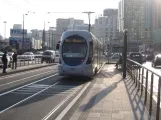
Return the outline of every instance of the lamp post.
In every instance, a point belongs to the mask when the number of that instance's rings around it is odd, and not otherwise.
[[[5,24],[4,29],[4,39],[6,39],[6,26],[7,22],[6,21],[2,22]]]
[[[25,15],[29,15],[27,14],[23,14],[23,32],[22,36],[23,34],[22,43],[22,48],[24,51],[24,25]]]
[[[82,12],[88,14],[89,26],[88,31],[89,29],[89,33],[91,28],[90,19],[90,15],[95,12]]]
[[[44,51],[46,48],[46,35],[45,31],[46,23],[44,20],[44,24],[43,35],[43,42],[42,47]],[[46,22],[48,23],[49,23],[51,22]]]

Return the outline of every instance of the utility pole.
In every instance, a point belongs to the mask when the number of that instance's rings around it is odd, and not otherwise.
[[[124,47],[123,60],[123,77],[125,80],[126,76],[126,65],[127,51],[127,35],[128,31],[126,30],[124,30]]]
[[[4,21],[5,26],[4,27],[4,39],[6,39],[6,23],[8,22]]]
[[[23,33],[22,44],[22,48],[24,51],[24,17],[25,15],[23,13]]]
[[[24,51],[24,23],[25,15],[29,15],[27,14],[23,14],[23,31],[22,36],[23,34],[22,41],[22,48]]]
[[[89,24],[89,29],[88,27],[89,33],[91,28],[90,19],[90,15],[95,12],[82,12],[88,14]]]
[[[44,20],[44,24],[43,35],[43,40],[42,45],[42,49],[45,50],[45,22]]]

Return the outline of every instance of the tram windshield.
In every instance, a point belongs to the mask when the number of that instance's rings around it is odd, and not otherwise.
[[[86,42],[82,37],[78,36],[72,36],[68,38],[64,41],[62,48],[62,55],[65,63],[71,66],[79,65],[82,64],[82,63],[84,60],[86,56],[87,52],[87,44]]]
[[[71,57],[70,58],[76,57],[74,58],[84,58],[86,55],[87,48],[86,44],[82,44],[81,42],[81,44],[75,43],[67,43],[66,45],[66,42],[63,46],[63,57],[69,57],[67,58]]]

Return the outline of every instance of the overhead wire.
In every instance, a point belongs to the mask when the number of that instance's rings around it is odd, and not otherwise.
[[[7,0],[3,0],[4,3],[13,7],[13,8],[17,8],[15,9],[20,10],[24,12],[27,12],[27,10],[22,9],[20,6],[13,4],[13,2]]]

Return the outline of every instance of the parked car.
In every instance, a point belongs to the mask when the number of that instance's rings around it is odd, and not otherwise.
[[[56,55],[55,51],[51,50],[47,50],[43,52],[45,53],[42,54],[41,62],[43,63],[45,60],[46,63],[50,63],[55,62]]]
[[[39,51],[34,54],[35,56],[35,58],[41,58],[43,53],[43,51]]]
[[[161,65],[161,54],[159,54],[155,56],[152,62],[152,67],[155,67],[159,65],[160,67]]]
[[[120,53],[115,53],[110,57],[109,58],[110,60],[114,62],[116,62],[120,59],[120,55],[123,55]]]
[[[60,53],[59,55],[59,51],[55,51],[56,57],[59,57]]]
[[[142,54],[142,62],[145,63],[146,63],[146,55],[144,54]]]
[[[146,59],[149,60],[153,60],[154,58],[154,54],[153,53],[150,53],[146,54]]]
[[[31,52],[25,52],[24,54],[19,56],[18,58],[21,60],[31,60],[31,61],[35,59],[35,57],[33,53]]]
[[[131,54],[130,52],[128,58],[141,64],[143,63],[143,61],[141,53],[136,52],[132,52]]]
[[[9,67],[11,67],[11,60],[9,55],[7,53],[8,66]],[[2,52],[0,52],[0,66],[1,68],[3,64],[1,59],[4,53]]]

